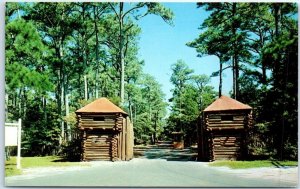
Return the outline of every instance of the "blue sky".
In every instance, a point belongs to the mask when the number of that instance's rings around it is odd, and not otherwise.
[[[186,43],[195,39],[200,33],[199,27],[204,20],[209,14],[203,10],[198,8],[197,7],[195,2],[191,3],[164,3],[164,5],[172,10],[175,14],[174,23],[175,26],[171,26],[164,22],[159,16],[153,15],[148,15],[138,22],[142,30],[140,37],[139,48],[140,46],[139,54],[141,59],[145,60],[144,72],[154,76],[162,86],[163,91],[166,95],[166,101],[173,95],[170,91],[173,87],[170,82],[171,70],[170,68],[172,64],[181,59],[187,63],[190,68],[194,69],[194,74],[205,74],[209,76],[213,72],[218,70],[219,66],[219,61],[217,57],[213,56],[206,56],[201,58],[197,57],[196,50],[185,45]],[[223,82],[223,94],[228,95],[232,85],[232,74],[230,70],[224,71]],[[218,91],[218,77],[211,78],[211,84]]]

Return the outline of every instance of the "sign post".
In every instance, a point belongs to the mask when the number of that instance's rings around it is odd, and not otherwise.
[[[21,169],[21,160],[20,162],[21,158],[21,118],[19,118],[18,121],[18,138],[17,142],[18,140],[17,151],[17,169]]]

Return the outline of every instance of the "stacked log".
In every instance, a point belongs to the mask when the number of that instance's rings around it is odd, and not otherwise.
[[[241,137],[238,135],[235,136],[231,135],[228,136],[220,135],[219,136],[215,136],[213,140],[214,146],[213,150],[214,152],[214,158],[215,160],[224,159],[235,159],[239,158],[241,154],[240,150],[241,144]]]
[[[115,134],[111,142],[112,154],[112,161],[117,161],[118,159],[118,140],[116,135]]]
[[[85,147],[85,160],[111,160],[112,155],[111,154],[111,147],[112,137],[108,135],[101,135],[92,133],[87,136]]]
[[[123,118],[122,114],[118,114],[116,118],[115,125],[115,130],[117,131],[121,131],[123,126]]]
[[[106,122],[98,121],[84,121],[81,125],[82,127],[86,127],[90,128],[91,127],[95,129],[96,128],[102,129],[106,129],[113,128],[115,125],[114,121],[104,121]]]
[[[214,115],[210,115],[207,121],[207,126],[213,129],[217,129],[219,130],[223,128],[230,129],[234,129],[232,128],[239,129],[243,129],[245,124],[244,119],[245,121],[245,116],[241,115],[229,115],[233,117],[233,120],[222,120],[221,117],[224,116],[228,116],[228,114],[220,114],[216,115],[212,114]]]

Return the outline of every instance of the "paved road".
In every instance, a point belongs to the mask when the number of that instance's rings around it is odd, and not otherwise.
[[[40,169],[36,173],[32,168],[31,172],[24,175],[5,178],[5,182],[6,186],[113,186],[117,187],[126,186],[140,187],[144,186],[155,187],[294,187],[296,186],[295,182],[290,182],[279,179],[249,178],[245,178],[237,174],[207,166],[208,163],[187,161],[168,161],[165,159],[154,159],[139,158],[126,162],[93,162],[90,166],[59,168],[48,168]]]

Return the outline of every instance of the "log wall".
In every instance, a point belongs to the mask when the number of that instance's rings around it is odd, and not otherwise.
[[[213,140],[213,156],[214,160],[229,159],[233,160],[238,159],[241,157],[241,134],[239,133],[233,133],[229,134],[224,134],[214,135]]]
[[[85,159],[86,161],[95,160],[112,160],[112,141],[113,137],[111,133],[105,133],[107,134],[97,131],[89,131],[87,134],[85,145]]]
[[[114,129],[114,128],[116,125],[116,115],[82,115],[77,117],[79,117],[78,121],[79,123],[79,125],[78,125],[80,129],[84,129],[88,128],[95,129]],[[100,121],[100,119],[103,119],[103,121]]]
[[[105,114],[97,115],[93,114],[81,115],[77,115],[78,126],[81,131],[82,141],[82,161],[103,160],[112,161],[125,160],[129,160],[133,158],[133,127],[127,115],[126,119],[120,112],[116,114]]]
[[[251,126],[251,112],[247,111],[229,111],[225,112],[208,112],[204,114],[203,125],[201,130],[200,128],[202,139],[202,144],[201,148],[204,150],[199,150],[200,155],[198,155],[204,159],[207,159],[211,161],[216,160],[227,159],[234,160],[239,159],[243,159],[246,147],[246,140],[248,128]]]
[[[211,129],[212,130],[232,129],[244,129],[245,125],[245,121],[246,115],[242,114],[232,113],[222,113],[218,114],[214,113],[216,114],[208,114],[206,117],[206,127]],[[223,117],[228,118],[233,118],[230,120],[226,120],[222,119]]]

